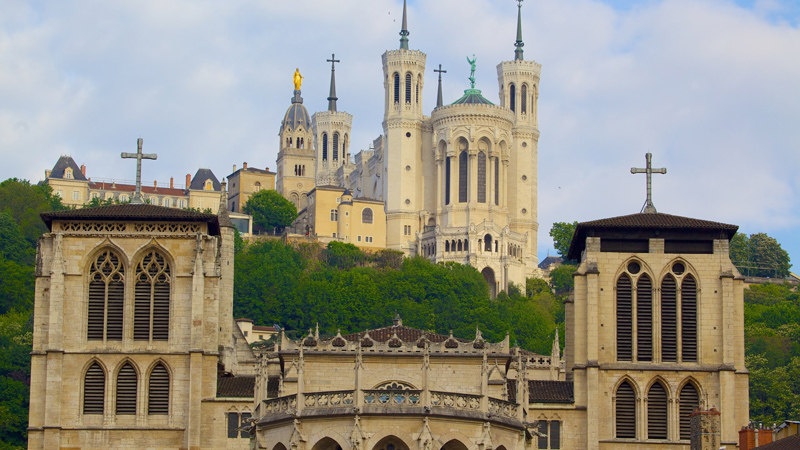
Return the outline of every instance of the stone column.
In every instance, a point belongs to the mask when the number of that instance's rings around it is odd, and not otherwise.
[[[713,408],[710,410],[704,411],[696,410],[690,415],[691,433],[691,442],[690,446],[691,450],[718,450],[720,447],[720,412]]]

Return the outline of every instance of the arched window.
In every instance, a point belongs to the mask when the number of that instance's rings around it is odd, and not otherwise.
[[[495,163],[494,168],[495,168],[494,177],[494,199],[495,205],[499,205],[499,171],[500,159],[497,157],[494,158]]]
[[[527,85],[523,84],[521,88],[521,113],[526,115],[527,111]]]
[[[407,73],[405,79],[405,103],[410,104],[412,100],[412,77],[411,73]]]
[[[677,291],[675,277],[668,275],[662,280],[661,289],[661,353],[662,361],[674,362],[677,361]]]
[[[513,111],[515,111],[516,107],[515,101],[516,89],[514,84],[512,82],[509,87],[509,108]]]
[[[362,211],[362,223],[367,224],[372,224],[373,222],[373,212],[371,208],[364,208]]]
[[[637,288],[636,292],[637,298],[637,361],[652,361],[653,338],[652,317],[653,313],[652,308],[652,281],[648,275],[644,274],[637,279]]]
[[[325,162],[328,158],[328,138],[327,133],[323,133],[322,136],[322,158]]]
[[[446,241],[445,244],[445,252],[450,252],[450,245],[449,241]]]
[[[697,362],[697,348],[698,344],[697,339],[697,284],[695,278],[691,275],[686,275],[681,284],[681,341],[682,361],[689,362]]]
[[[87,339],[92,340],[122,340],[123,328],[124,288],[124,268],[117,254],[111,250],[104,250],[93,262],[90,270],[88,300],[88,308]]]
[[[636,437],[636,402],[634,390],[628,381],[624,381],[617,389],[615,398],[616,404],[616,415],[615,419],[616,429],[616,438],[633,439]]]
[[[484,243],[485,245],[484,250],[488,252],[491,252],[492,248],[492,238],[490,234],[486,234],[484,238]]]
[[[478,172],[477,201],[480,203],[486,203],[486,152],[478,152]]]
[[[459,239],[457,243],[457,251],[460,252],[464,249],[463,248],[462,240]]]
[[[171,207],[172,206],[172,202],[170,198],[165,198],[163,204],[163,206],[167,207]]]
[[[400,97],[400,78],[399,73],[395,73],[394,76],[394,102],[395,104],[399,103]]]
[[[136,277],[134,305],[134,340],[145,340],[164,341],[168,340],[169,330],[171,275],[170,267],[163,256],[156,249],[147,252],[136,267]]]
[[[95,361],[87,371],[84,378],[83,407],[83,414],[97,414],[102,415],[104,412],[105,386],[105,373],[102,367]]]
[[[617,326],[616,332],[617,336],[617,359],[621,361],[632,361],[632,338],[633,334],[632,313],[632,287],[631,278],[626,274],[622,274],[618,280],[616,286]]]
[[[342,159],[346,161],[348,159],[348,155],[347,151],[348,147],[348,136],[346,133],[343,137],[342,142],[342,152],[341,150]]]
[[[691,437],[691,433],[690,416],[694,411],[700,407],[699,400],[699,394],[697,388],[691,383],[687,383],[681,390],[679,395],[680,435],[680,440],[689,440]]]
[[[204,186],[204,190],[213,190],[213,182],[209,179],[205,181]]]
[[[333,148],[332,159],[334,160],[338,160],[339,148],[339,133],[334,133],[333,136]]]
[[[116,415],[136,415],[137,377],[137,373],[129,361],[120,370],[117,376],[116,388]]]
[[[148,414],[153,415],[167,415],[169,411],[169,374],[166,368],[162,363],[158,363],[150,373],[148,389]]]
[[[255,192],[259,192],[261,189],[261,183],[258,181],[257,180],[254,184],[254,190]]]
[[[462,151],[459,156],[459,202],[467,202],[468,194],[468,156],[466,151]]]
[[[648,392],[647,407],[648,439],[654,439],[663,440],[667,439],[668,432],[667,421],[667,393],[665,388],[660,382],[656,382],[650,388]]]
[[[446,157],[445,166],[445,205],[450,205],[451,176],[451,157]]]

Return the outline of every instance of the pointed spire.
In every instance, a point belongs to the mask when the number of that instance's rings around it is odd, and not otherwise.
[[[335,54],[332,54],[332,58],[327,60],[327,62],[331,62],[331,79],[329,97],[327,98],[328,102],[328,111],[337,111],[336,102],[339,99],[336,97],[335,82],[335,63],[340,62],[340,60],[335,59]]]
[[[409,50],[408,43],[408,38],[409,34],[407,23],[407,11],[406,0],[404,0],[402,24],[402,28],[399,34],[401,35],[400,42],[400,49]]]
[[[434,69],[434,72],[438,72],[439,73],[438,80],[438,89],[437,102],[436,107],[444,106],[443,105],[442,86],[442,73],[446,73],[447,71],[446,70],[442,70],[442,67],[440,63],[439,65],[439,69]]]
[[[523,48],[524,44],[522,38],[521,12],[521,5],[523,0],[518,0],[518,14],[517,33],[515,45],[516,48],[515,53],[515,60],[523,60]]]

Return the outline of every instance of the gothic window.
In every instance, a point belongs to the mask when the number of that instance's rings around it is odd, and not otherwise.
[[[512,111],[515,111],[516,107],[515,101],[516,89],[514,84],[510,84],[509,89],[509,106]]]
[[[675,277],[668,275],[662,280],[661,289],[661,355],[662,361],[674,362],[677,361],[677,291]]]
[[[691,275],[686,275],[681,284],[681,341],[682,361],[689,362],[697,362],[697,284],[695,278]]]
[[[333,136],[333,152],[332,156],[333,160],[338,160],[339,148],[339,133],[334,133]]]
[[[667,393],[664,387],[660,382],[656,382],[651,387],[648,392],[647,409],[648,439],[658,439],[663,440],[667,439]]]
[[[165,366],[161,362],[153,368],[150,374],[148,390],[148,414],[153,415],[167,415],[169,411],[169,384],[170,380],[169,374]]]
[[[680,431],[680,440],[689,440],[691,437],[691,433],[690,416],[694,410],[699,408],[699,394],[697,388],[691,383],[687,383],[681,390],[679,396],[679,413],[680,417],[679,421]]]
[[[171,268],[163,256],[157,250],[149,250],[136,267],[136,279],[134,301],[134,340],[143,340],[164,341],[168,339],[169,331],[171,280]]]
[[[495,205],[499,205],[499,169],[500,161],[498,157],[494,158],[495,163],[494,168],[495,168],[494,175],[494,199]]]
[[[527,111],[527,85],[523,84],[521,88],[521,113],[526,115]]]
[[[373,212],[371,208],[364,208],[362,211],[362,223],[367,224],[372,224],[373,222]]]
[[[322,136],[322,157],[323,161],[327,161],[328,157],[328,138],[327,133],[323,133]]]
[[[373,389],[377,390],[416,390],[416,388],[408,383],[396,381],[388,381],[390,382],[385,382],[378,385]]]
[[[399,103],[400,97],[400,77],[399,73],[395,73],[394,76],[394,102],[395,104]]]
[[[110,250],[104,250],[93,263],[90,270],[88,300],[88,313],[87,336],[89,340],[121,340],[123,329],[124,285],[124,268],[117,254]]]
[[[412,77],[411,73],[407,73],[405,79],[405,103],[410,104],[412,100]]]
[[[343,137],[342,144],[342,152],[341,150],[342,159],[344,160],[348,158],[347,148],[348,140],[348,136],[346,133]]]
[[[129,361],[120,370],[117,376],[116,388],[116,415],[136,415],[137,373]]]
[[[261,183],[258,181],[257,180],[254,184],[254,190],[255,192],[259,192],[261,189]]]
[[[249,432],[241,428],[250,427],[251,412],[246,412],[238,413],[234,412],[226,413],[227,417],[227,438],[249,438]]]
[[[615,398],[616,404],[616,415],[615,419],[616,429],[616,438],[629,439],[634,439],[636,436],[636,404],[635,393],[632,387],[628,381],[624,381],[617,389]]]
[[[451,176],[451,157],[446,157],[445,166],[445,205],[450,205]]]
[[[445,252],[450,252],[450,245],[449,241],[446,241],[445,244]]]
[[[459,158],[459,202],[467,202],[468,194],[468,156],[466,151],[461,151]]]
[[[621,361],[632,361],[632,338],[633,334],[632,313],[632,287],[631,278],[626,274],[622,274],[619,278],[616,285],[617,326],[616,332],[617,336],[617,359]]]
[[[105,373],[101,366],[95,361],[87,371],[84,378],[83,414],[98,414],[102,415],[104,412],[105,386]]]
[[[538,438],[537,449],[560,449],[560,421],[550,421],[540,420],[538,424],[538,431],[540,434]]]
[[[637,286],[636,293],[637,299],[636,303],[637,309],[637,361],[652,361],[653,336],[652,317],[652,281],[648,275],[644,274],[637,279]]]
[[[486,203],[486,152],[478,152],[478,184],[477,201],[480,203]]]

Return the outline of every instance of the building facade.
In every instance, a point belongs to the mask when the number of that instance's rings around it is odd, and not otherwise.
[[[255,193],[263,189],[270,190],[275,190],[275,172],[270,172],[268,168],[264,169],[249,167],[246,161],[244,162],[242,168],[237,170],[236,164],[233,167],[233,173],[227,176],[228,184],[228,210],[235,213],[242,213],[248,199]]]

